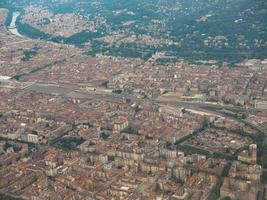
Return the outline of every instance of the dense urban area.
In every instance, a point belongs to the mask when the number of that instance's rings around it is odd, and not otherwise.
[[[64,200],[259,200],[267,200],[267,37],[266,28],[267,6],[263,1],[229,0],[222,5],[222,0],[210,1],[163,0],[131,1],[113,0],[90,1],[58,0],[3,0],[0,4],[0,199],[21,200]],[[231,21],[230,25],[217,22],[220,16]],[[220,11],[230,14],[218,16]],[[232,31],[226,28],[234,24]],[[243,9],[233,15],[239,8]]]

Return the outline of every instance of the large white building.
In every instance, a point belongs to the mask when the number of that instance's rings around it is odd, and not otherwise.
[[[255,103],[255,108],[260,109],[267,109],[267,100],[256,100]]]

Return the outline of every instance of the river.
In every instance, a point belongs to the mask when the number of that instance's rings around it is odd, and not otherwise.
[[[20,37],[24,38],[23,37],[18,31],[16,25],[16,21],[20,14],[19,12],[14,12],[12,18],[12,20],[10,24],[7,28],[11,33],[19,37]]]

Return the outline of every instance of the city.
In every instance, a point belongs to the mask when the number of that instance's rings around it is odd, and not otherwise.
[[[94,21],[82,19],[72,13],[54,15],[52,11],[36,5],[27,5],[24,14],[14,12],[10,24],[6,24],[10,11],[3,6],[0,11],[0,199],[29,199],[33,200],[58,199],[95,199],[104,200],[113,199],[144,200],[205,200],[228,199],[252,200],[267,199],[267,59],[251,58],[245,59],[232,65],[229,61],[220,63],[211,59],[201,62],[191,63],[185,58],[171,60],[177,55],[169,55],[169,50],[155,52],[145,59],[146,53],[142,53],[141,57],[116,55],[97,52],[94,56],[87,52],[95,49],[93,42],[88,40],[82,47],[72,44],[69,38],[86,30],[97,34],[104,21],[100,16]],[[111,44],[136,42],[140,49],[147,45],[179,45],[175,40],[165,38],[161,39],[144,34],[138,38],[114,29],[110,35],[102,35],[96,40]],[[17,20],[22,16],[23,22],[49,35],[65,38],[63,42],[54,41],[38,37],[32,38],[20,31]],[[227,45],[224,37],[208,37],[205,44],[218,46]],[[114,15],[126,14],[132,17],[136,14],[126,10],[113,11]],[[206,22],[214,14],[207,14],[199,18],[197,23]],[[129,20],[122,25],[126,28],[137,22]],[[267,45],[267,40],[255,43]],[[161,21],[153,21],[159,28]],[[155,28],[150,24],[151,30]]]

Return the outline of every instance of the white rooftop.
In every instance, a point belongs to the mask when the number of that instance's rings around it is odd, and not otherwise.
[[[12,78],[8,76],[1,76],[0,74],[0,80],[8,80]]]

